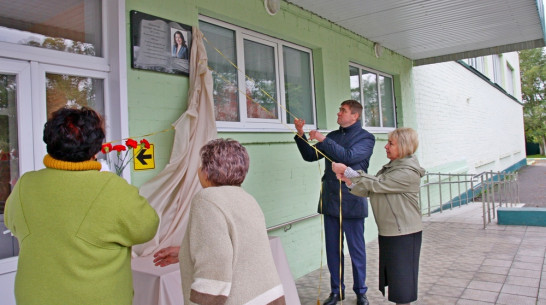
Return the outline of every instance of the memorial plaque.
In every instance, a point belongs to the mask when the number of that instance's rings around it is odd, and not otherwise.
[[[184,24],[132,10],[130,13],[131,25],[131,44],[132,48],[131,57],[132,68],[174,74],[189,75],[189,64],[192,36],[191,27]]]

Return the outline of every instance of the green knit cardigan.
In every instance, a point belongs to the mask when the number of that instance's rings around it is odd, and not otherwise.
[[[144,197],[140,196],[137,188],[129,184],[123,179],[110,172],[99,172],[100,165],[97,161],[65,162],[46,156],[43,161],[47,168],[27,173],[20,178],[7,201],[4,219],[6,225],[19,240],[20,251],[15,282],[15,297],[18,305],[48,304],[79,305],[132,304],[133,293],[131,263],[131,246],[148,241],[154,237],[159,221],[157,214]]]

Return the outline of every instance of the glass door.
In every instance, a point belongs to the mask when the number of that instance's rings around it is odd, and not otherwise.
[[[52,113],[60,108],[67,106],[75,107],[84,106],[91,107],[101,114],[106,118],[105,96],[105,85],[108,73],[97,71],[46,64],[32,62],[31,66],[33,99],[32,108],[34,112],[34,120],[35,124],[33,129],[34,147],[34,170],[44,168],[43,159],[46,153],[46,147],[42,139],[43,135],[43,127],[49,117]],[[106,133],[110,134],[111,130],[109,121],[106,119]]]
[[[34,169],[33,142],[32,132],[33,126],[31,103],[31,79],[30,66],[29,62],[0,59],[0,234],[0,259],[18,255],[17,241],[8,234],[3,222],[3,217],[5,202],[17,180],[21,174]]]
[[[10,236],[3,222],[3,215],[6,201],[19,177],[26,172],[43,168],[43,158],[47,152],[43,139],[43,127],[49,115],[56,110],[65,106],[90,106],[106,117],[105,96],[107,73],[104,72],[31,62],[20,60],[10,60],[0,58],[0,259],[18,255],[18,249],[16,240]],[[106,128],[108,133],[111,129],[107,119]]]

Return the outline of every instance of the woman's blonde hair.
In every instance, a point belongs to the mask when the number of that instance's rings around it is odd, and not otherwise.
[[[398,128],[392,131],[388,135],[388,139],[396,139],[398,146],[399,154],[399,158],[403,158],[410,155],[414,154],[417,149],[419,144],[418,135],[414,129],[406,127]]]

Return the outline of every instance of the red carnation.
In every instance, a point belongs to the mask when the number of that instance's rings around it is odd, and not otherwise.
[[[130,138],[128,139],[127,140],[125,144],[128,146],[126,147],[132,147],[130,148],[136,149],[138,145],[137,141],[134,140]]]
[[[140,142],[140,144],[144,144],[144,146],[147,150],[148,149],[150,148],[150,144],[146,139],[142,139]]]
[[[108,152],[112,151],[112,144],[110,143],[106,143],[102,145],[101,151],[103,154],[107,154]]]
[[[119,153],[122,151],[125,151],[126,149],[127,148],[123,145],[116,145],[111,148]]]

